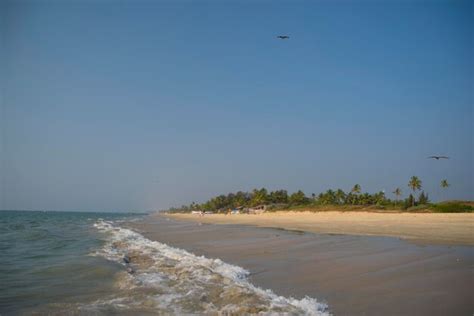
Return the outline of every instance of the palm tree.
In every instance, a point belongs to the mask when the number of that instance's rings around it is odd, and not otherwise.
[[[361,191],[361,186],[359,184],[355,184],[351,190],[351,193],[355,194],[352,197],[352,204],[357,204],[355,203],[358,198],[358,196],[357,196]]]
[[[442,188],[446,188],[450,186],[447,180],[445,179],[444,178],[441,182],[441,184],[440,184]]]
[[[345,192],[343,190],[339,189],[338,189],[335,194],[337,202],[337,204],[344,204],[346,196]]]
[[[416,176],[412,176],[408,184],[408,185],[412,190],[415,196],[416,191],[421,189],[422,185],[422,181]],[[415,203],[415,199],[414,197],[412,204],[413,207]]]
[[[357,194],[361,192],[361,186],[359,184],[355,184],[351,191],[352,193],[356,193]]]
[[[440,185],[443,189],[447,189],[450,185],[447,180],[448,179],[443,179],[440,184]]]
[[[397,202],[398,202],[399,197],[402,195],[402,190],[398,187],[392,192],[395,194]]]

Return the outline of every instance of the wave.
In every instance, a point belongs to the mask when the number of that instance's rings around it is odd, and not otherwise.
[[[83,311],[93,308],[104,310],[136,310],[143,313],[204,314],[230,315],[237,314],[255,314],[266,315],[275,314],[314,315],[323,316],[330,315],[327,305],[309,297],[301,299],[279,296],[270,290],[265,290],[251,284],[248,279],[249,272],[241,267],[226,263],[219,259],[213,259],[195,255],[182,249],[172,247],[160,242],[150,240],[138,233],[104,220],[100,220],[93,225],[107,236],[106,245],[94,254],[123,265],[124,269],[117,281],[118,294],[114,297],[98,301],[82,307]]]

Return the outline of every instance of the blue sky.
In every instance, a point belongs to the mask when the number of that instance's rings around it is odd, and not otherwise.
[[[111,210],[153,210],[195,201],[200,202],[218,194],[264,186],[270,189],[302,190],[309,194],[333,188],[348,190],[358,182],[364,191],[394,190],[398,186],[407,194],[409,176],[418,175],[432,198],[474,199],[473,173],[473,3],[466,1],[243,1],[127,1],[3,1],[0,8],[2,44],[0,77],[2,90],[1,133],[1,209]],[[449,161],[433,161],[425,158],[433,153],[451,156]],[[439,181],[446,177],[452,186],[440,195]],[[287,34],[292,37],[287,42],[276,39],[277,34]]]

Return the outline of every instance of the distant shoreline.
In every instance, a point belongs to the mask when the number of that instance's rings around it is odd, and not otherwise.
[[[415,213],[351,211],[347,212],[333,211],[316,212],[298,211],[280,211],[278,212],[269,212],[257,215],[242,214],[232,215],[216,214],[201,216],[194,214],[165,214],[164,216],[179,220],[192,221],[215,224],[235,224],[277,228],[292,230],[297,230],[314,233],[395,237],[419,243],[428,244],[457,245],[474,246],[474,213]]]

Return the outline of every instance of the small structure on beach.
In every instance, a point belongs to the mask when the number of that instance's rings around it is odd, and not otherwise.
[[[236,207],[230,210],[230,214],[235,215],[235,214],[239,214],[243,211],[243,207]]]
[[[267,208],[267,206],[265,205],[260,205],[248,209],[248,213],[251,214],[260,214],[265,212]]]

